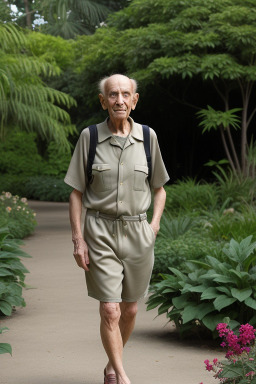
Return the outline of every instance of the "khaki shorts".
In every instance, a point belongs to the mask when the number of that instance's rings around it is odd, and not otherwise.
[[[127,221],[126,224],[121,221],[113,221],[108,219],[95,217],[87,214],[85,218],[84,237],[89,249],[90,267],[90,271],[85,273],[88,292],[88,295],[102,302],[135,302],[147,295],[149,283],[153,267],[154,259],[154,251],[155,235],[147,220],[139,221]]]

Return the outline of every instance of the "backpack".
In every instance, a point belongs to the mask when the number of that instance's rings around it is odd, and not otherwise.
[[[89,125],[90,137],[90,144],[88,157],[87,168],[87,178],[89,183],[92,177],[92,167],[95,156],[97,143],[98,141],[98,137],[97,126],[95,125],[91,125],[90,127]],[[152,171],[151,155],[150,148],[150,131],[148,126],[146,125],[142,125],[143,131],[144,142],[144,147],[147,160],[148,170],[148,180],[150,180]]]

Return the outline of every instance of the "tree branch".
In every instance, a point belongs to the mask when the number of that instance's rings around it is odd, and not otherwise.
[[[224,102],[225,104],[225,96],[220,90],[217,85],[215,80],[213,80],[213,84],[215,89]]]
[[[230,152],[227,145],[225,136],[223,127],[221,125],[220,129],[221,137],[224,148],[228,159],[232,169],[236,174],[236,170],[237,171],[231,156],[230,153]]]

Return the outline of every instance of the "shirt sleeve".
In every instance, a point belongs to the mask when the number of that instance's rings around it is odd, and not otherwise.
[[[152,170],[152,174],[150,182],[151,187],[154,188],[159,188],[161,187],[170,179],[164,164],[159,146],[156,134],[154,130],[150,128],[150,138],[151,152]]]
[[[68,170],[64,179],[64,182],[82,193],[84,193],[86,187],[87,179],[87,162],[89,146],[89,129],[84,129],[81,134],[76,145],[73,155],[70,162]]]

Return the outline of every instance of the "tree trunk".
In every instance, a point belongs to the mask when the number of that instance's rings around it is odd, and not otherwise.
[[[31,12],[29,10],[29,0],[24,0],[25,9],[26,15],[26,26],[31,29],[32,23],[31,16]]]

